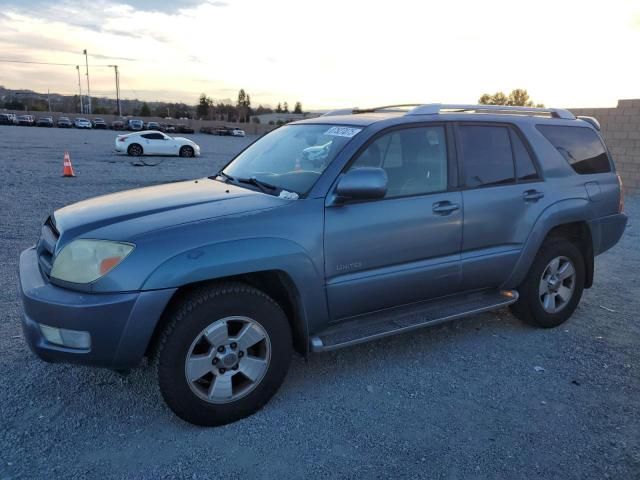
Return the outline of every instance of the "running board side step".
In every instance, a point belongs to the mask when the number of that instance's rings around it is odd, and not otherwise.
[[[380,311],[370,314],[358,316],[331,326],[310,338],[310,351],[315,352],[324,352],[354,345],[396,334],[407,332],[412,330],[445,322],[504,307],[517,301],[519,296],[516,290],[486,290],[444,297],[433,300]]]

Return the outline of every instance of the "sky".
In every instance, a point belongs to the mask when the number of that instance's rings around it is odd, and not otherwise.
[[[195,103],[202,92],[216,99],[235,99],[241,87],[250,93],[253,106],[301,101],[305,109],[313,109],[423,102],[475,103],[482,93],[526,88],[534,101],[557,107],[613,107],[620,98],[640,98],[640,0],[468,0],[368,0],[91,0],[0,0],[0,86],[73,94],[78,92],[76,67],[5,63],[10,60],[76,64],[84,65],[83,48],[88,50],[92,95],[115,97],[114,74],[106,65],[120,65],[122,97]]]

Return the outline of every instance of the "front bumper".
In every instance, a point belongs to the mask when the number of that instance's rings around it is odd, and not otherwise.
[[[31,248],[22,252],[20,259],[20,284],[24,313],[22,325],[25,338],[30,348],[37,356],[46,361],[74,363],[118,369],[137,367],[143,357],[160,316],[176,289],[103,294],[91,294],[64,289],[51,284],[41,273],[35,248]],[[91,346],[87,349],[70,348],[48,342],[42,334],[39,324],[65,329],[90,332]]]

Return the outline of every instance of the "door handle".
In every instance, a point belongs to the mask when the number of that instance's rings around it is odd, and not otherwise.
[[[536,190],[528,190],[523,193],[523,198],[525,201],[529,201],[536,202],[542,198],[544,197],[544,193]]]
[[[459,204],[454,203],[447,201],[442,201],[434,203],[432,209],[433,213],[440,215],[448,215],[460,208]]]

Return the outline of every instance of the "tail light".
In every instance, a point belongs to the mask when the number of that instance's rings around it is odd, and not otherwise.
[[[118,140],[120,142],[125,142],[125,137],[120,137],[119,135]]]
[[[624,209],[624,189],[622,180],[620,174],[617,174],[618,183],[619,183],[620,194],[619,201],[619,205],[618,209],[619,213],[622,213]]]

